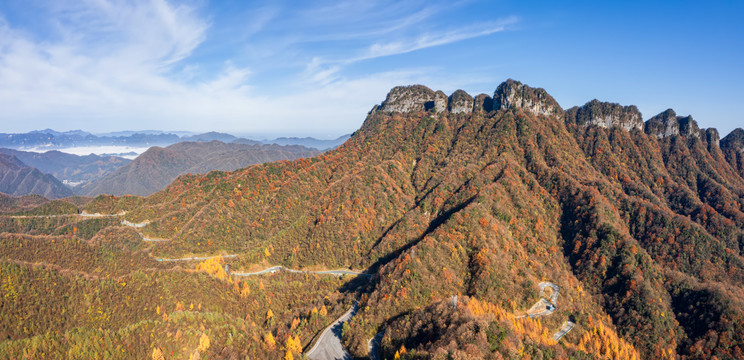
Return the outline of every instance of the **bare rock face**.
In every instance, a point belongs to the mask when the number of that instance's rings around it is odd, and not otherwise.
[[[493,98],[485,94],[480,94],[475,97],[473,101],[473,105],[472,112],[475,113],[487,113],[493,110]]]
[[[634,129],[643,130],[643,125],[642,116],[636,106],[623,106],[616,103],[602,102],[595,99],[580,107],[574,107],[566,111],[566,121],[569,123],[575,123],[579,125],[586,126],[592,125],[607,128],[618,127],[628,131]]]
[[[447,110],[448,104],[448,97],[445,93],[440,90],[441,91],[437,91],[434,95],[434,105],[433,107],[435,112],[438,113],[442,112],[446,110]]]
[[[700,139],[705,135],[705,131],[701,130],[695,120],[690,116],[677,116],[673,109],[667,109],[667,110],[653,117],[646,122],[644,130],[647,134],[655,136],[659,138],[664,138],[676,135],[688,137],[694,137]]]
[[[474,105],[474,101],[473,97],[466,92],[462,90],[457,90],[448,98],[448,108],[449,112],[454,114],[465,113],[472,113]]]
[[[520,109],[538,115],[550,115],[561,116],[563,111],[556,101],[542,88],[533,88],[511,79],[509,79],[498,86],[494,94],[494,110],[507,109]]]
[[[677,121],[679,126],[680,135],[688,137],[695,137],[699,139],[701,138],[701,131],[696,121],[692,118],[693,117],[689,115],[685,117],[677,117]]]
[[[704,130],[706,135],[706,140],[709,145],[713,145],[713,143],[716,147],[720,147],[720,135],[717,129],[713,128],[708,128]]]
[[[659,138],[664,138],[679,134],[679,125],[676,114],[672,109],[667,109],[667,110],[649,119],[645,124],[645,131],[647,134],[656,136]]]
[[[442,91],[434,91],[427,87],[422,85],[414,85],[410,86],[401,86],[393,88],[388,94],[384,102],[379,106],[372,109],[372,111],[395,112],[399,112],[404,113],[422,111],[432,111],[436,113],[450,112],[451,113],[471,113],[473,108],[473,98],[463,90],[458,90],[449,97]]]
[[[435,107],[435,100],[436,96],[434,91],[427,87],[422,85],[412,85],[410,86],[399,86],[392,89],[388,94],[385,100],[381,105],[378,110],[386,112],[398,112],[405,113],[410,112],[425,111],[431,108]],[[446,95],[445,97],[445,105],[446,103]]]

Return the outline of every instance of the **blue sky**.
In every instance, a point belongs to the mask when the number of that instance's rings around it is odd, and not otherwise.
[[[742,112],[744,73],[744,2],[738,1],[405,1],[263,1],[83,0],[69,1],[3,0],[0,9],[0,132],[19,132],[47,128],[58,130],[82,129],[93,132],[147,129],[226,132],[257,137],[308,135],[329,139],[358,129],[371,106],[382,101],[392,86],[418,83],[450,93],[457,89],[491,94],[500,82],[510,77],[549,91],[565,109],[594,99],[637,105],[646,119],[670,107],[683,115],[691,114],[704,127],[716,127],[724,134],[744,124]]]

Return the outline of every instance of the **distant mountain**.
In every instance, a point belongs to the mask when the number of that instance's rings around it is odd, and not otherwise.
[[[230,142],[237,144],[243,144],[256,145],[263,144],[263,142],[249,139],[243,138],[238,138]]]
[[[158,130],[122,131],[99,134],[93,134],[80,130],[61,132],[50,129],[36,130],[26,133],[16,134],[0,133],[0,148],[7,148],[21,150],[38,148],[51,150],[74,147],[93,146],[134,146],[138,147],[161,146],[168,146],[182,141],[202,142],[219,141],[227,143],[248,144],[258,144],[299,145],[324,151],[335,148],[344,143],[351,136],[348,134],[332,140],[321,140],[310,137],[281,137],[276,139],[259,141],[236,137],[230,134],[217,132],[210,132],[199,134],[182,131],[165,132]]]
[[[51,175],[43,173],[37,169],[26,165],[13,155],[4,154],[0,154],[0,192],[11,195],[17,196],[31,194],[37,194],[49,198],[59,198],[72,196],[73,192]]]
[[[183,141],[206,142],[215,141],[215,140],[227,143],[238,139],[234,136],[226,133],[212,132],[208,132],[206,133],[184,137],[182,139]]]
[[[186,131],[173,131],[151,130],[140,130],[134,131],[129,130],[125,131],[119,131],[103,133],[98,133],[94,135],[101,137],[123,137],[130,136],[136,134],[161,135],[159,134],[174,134],[180,137],[183,137],[195,135],[195,133]]]
[[[112,173],[98,180],[83,186],[78,192],[83,195],[94,196],[101,194],[123,195],[128,194],[146,196],[158,191],[168,185],[179,175],[190,173],[204,173],[214,170],[230,171],[256,164],[280,160],[284,159],[289,160],[317,155],[318,151],[300,146],[258,145],[226,143],[217,140],[206,143],[202,142],[182,142],[164,148],[160,147],[152,147],[131,162]]]
[[[52,149],[68,147],[110,145],[148,146],[155,145],[168,145],[180,141],[180,136],[173,134],[149,134],[137,133],[126,136],[98,136],[80,131],[76,131],[60,133],[53,130],[43,130],[41,131],[34,131],[23,134],[12,134],[0,133],[0,147],[18,149],[41,147]]]
[[[267,144],[288,145],[299,145],[324,151],[336,148],[350,138],[351,134],[346,134],[332,140],[321,140],[310,137],[305,137],[301,138],[297,137],[282,137],[271,140],[262,141]]]
[[[37,130],[29,132],[29,134],[48,134],[56,136],[86,136],[91,135],[90,133],[80,130],[73,130],[64,132],[60,132],[50,129],[46,129],[42,130]]]
[[[131,161],[120,157],[91,155],[81,156],[65,153],[55,150],[50,151],[43,153],[30,152],[10,149],[0,148],[0,153],[6,154],[14,156],[26,165],[39,169],[41,171],[52,175],[64,183],[73,186],[77,183],[85,183],[102,177],[125,165]]]

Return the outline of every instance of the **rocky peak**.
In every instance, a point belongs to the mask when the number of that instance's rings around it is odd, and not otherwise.
[[[668,109],[646,121],[644,130],[647,134],[656,136],[659,138],[664,138],[676,135],[691,137],[701,138],[701,131],[696,121],[690,116],[677,116],[673,109]]]
[[[457,90],[448,98],[448,108],[449,112],[454,114],[463,113],[470,113],[473,109],[474,101],[473,97],[466,92],[462,90]]]
[[[659,138],[669,137],[675,135],[679,135],[679,125],[676,114],[673,109],[668,109],[661,113],[660,113],[646,121],[644,130],[646,134],[657,136]]]
[[[427,87],[422,85],[412,85],[410,86],[399,86],[392,89],[388,94],[385,100],[379,107],[375,107],[372,111],[395,112],[399,112],[403,113],[433,110],[436,114],[448,110],[450,100],[444,92],[440,91],[434,91]],[[467,97],[469,97],[466,92],[459,90]],[[458,94],[458,99],[461,95],[462,94]]]
[[[408,112],[425,111],[431,108],[434,108],[436,95],[434,91],[427,87],[422,85],[413,85],[409,86],[398,86],[393,88],[388,94],[385,100],[381,105],[378,110],[386,112]]]
[[[557,102],[542,88],[533,88],[511,79],[508,80],[499,85],[495,91],[493,101],[495,110],[515,108],[530,112],[537,115],[562,115],[563,111]]]
[[[680,135],[684,136],[691,137],[701,138],[701,131],[696,121],[693,119],[691,115],[685,117],[677,116],[677,123],[678,121]]]
[[[643,126],[642,115],[635,105],[623,106],[617,103],[601,102],[595,99],[580,107],[574,107],[566,111],[566,121],[569,123],[575,123],[579,125],[586,126],[594,125],[605,128],[619,127],[627,131],[634,129],[642,130]]]
[[[473,112],[475,113],[479,112],[483,112],[487,113],[493,110],[493,98],[492,98],[486,94],[480,94],[475,97],[473,101]]]
[[[433,105],[434,111],[437,113],[442,112],[448,109],[448,97],[445,93],[440,90],[435,92],[434,96]],[[426,108],[426,103],[425,106]]]
[[[709,128],[705,129],[705,137],[706,141],[709,145],[709,149],[710,151],[710,146],[715,145],[715,147],[720,147],[720,136],[718,130],[714,128]]]
[[[740,151],[744,151],[744,129],[740,128],[737,128],[720,140],[720,147],[723,149],[732,149]]]

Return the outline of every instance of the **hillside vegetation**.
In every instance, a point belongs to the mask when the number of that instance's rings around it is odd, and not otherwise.
[[[343,146],[315,157],[256,165],[234,171],[180,176],[164,190],[145,198],[100,196],[82,207],[86,212],[119,213],[130,223],[147,225],[135,230],[111,222],[84,220],[86,231],[66,231],[75,220],[56,218],[28,226],[30,219],[9,219],[3,278],[13,279],[14,296],[34,299],[39,286],[58,294],[74,291],[82,297],[52,306],[35,299],[21,305],[6,297],[3,304],[20,318],[2,320],[7,340],[0,345],[0,351],[20,357],[31,348],[58,355],[89,338],[102,344],[96,351],[118,351],[115,344],[123,342],[138,355],[162,351],[168,359],[199,350],[197,337],[204,333],[215,345],[203,349],[215,358],[235,354],[278,358],[293,350],[293,333],[305,344],[357,297],[360,310],[343,331],[345,347],[356,357],[368,357],[368,340],[380,332],[383,357],[408,359],[627,358],[744,358],[744,180],[740,166],[743,150],[736,131],[719,141],[716,129],[701,129],[691,117],[682,117],[669,110],[644,123],[636,107],[594,101],[565,111],[547,92],[509,79],[498,87],[493,97],[457,92],[451,96],[420,86],[394,88]],[[311,269],[353,268],[374,274],[367,282],[290,273],[236,280],[215,270],[156,262],[154,258],[236,254],[227,260],[232,269],[253,269],[275,265]],[[84,303],[92,293],[100,309],[123,309],[96,322],[81,315],[78,322],[37,327],[51,308],[75,313],[74,302]],[[554,314],[536,319],[518,318],[540,297],[537,284],[547,280],[561,288]],[[558,343],[550,337],[570,318],[577,324]],[[119,280],[136,287],[125,297],[115,295]],[[324,305],[328,315],[313,324],[312,308]],[[137,243],[138,230],[144,236],[166,241]],[[207,310],[177,310],[188,301]],[[152,310],[156,305],[166,309],[168,320]],[[33,265],[36,257],[50,266]],[[56,256],[37,255],[60,249]],[[78,262],[63,259],[77,253]]]

